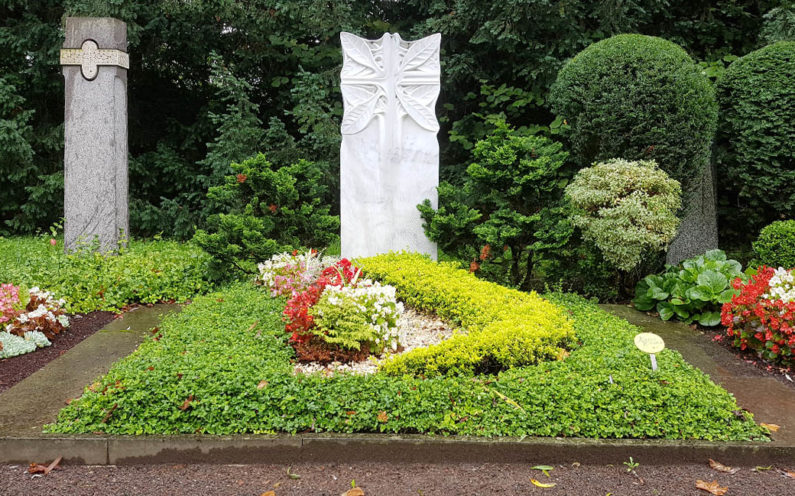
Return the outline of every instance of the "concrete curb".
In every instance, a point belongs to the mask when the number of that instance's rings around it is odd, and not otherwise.
[[[481,438],[370,434],[343,435],[325,434],[298,435],[254,436],[78,436],[0,437],[0,463],[26,464],[35,461],[40,463],[63,456],[64,462],[73,464],[122,465],[164,463],[275,464],[372,461],[394,463],[545,463],[620,464],[631,456],[644,465],[669,465],[685,463],[705,463],[709,457],[727,464],[749,466],[795,462],[795,446],[769,443],[718,443],[697,441],[641,440],[602,440],[571,438]]]

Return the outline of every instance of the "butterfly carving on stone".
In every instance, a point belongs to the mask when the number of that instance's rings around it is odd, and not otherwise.
[[[398,34],[387,33],[378,40],[367,40],[343,31],[340,35],[343,49],[343,66],[341,74],[341,86],[345,108],[341,129],[343,134],[355,134],[365,129],[372,119],[380,114],[396,124],[406,114],[425,130],[436,132],[440,129],[434,109],[438,97],[440,72],[439,55],[441,36],[437,34],[412,42],[403,41]]]

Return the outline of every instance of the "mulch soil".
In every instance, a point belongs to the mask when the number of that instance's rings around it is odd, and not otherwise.
[[[781,469],[790,470],[794,467],[743,467],[734,475],[711,470],[707,463],[669,466],[643,466],[643,459],[633,473],[622,465],[580,465],[574,462],[554,467],[546,477],[540,470],[532,469],[533,464],[428,464],[344,463],[345,453],[340,453],[341,462],[330,464],[299,464],[288,467],[280,465],[148,465],[126,466],[64,466],[45,475],[32,476],[20,465],[0,465],[0,494],[8,496],[66,494],[75,495],[167,495],[198,494],[203,495],[338,496],[351,489],[353,482],[367,496],[418,495],[422,496],[477,495],[539,495],[616,496],[653,495],[702,496],[711,494],[696,488],[696,480],[717,481],[720,487],[728,487],[727,495],[785,496],[795,494],[795,478],[788,477]],[[530,479],[546,484],[555,483],[555,487],[543,488],[534,486]]]
[[[325,364],[336,362],[344,363],[353,362],[359,362],[364,360],[370,355],[369,348],[366,344],[359,350],[347,350],[328,344],[317,336],[313,336],[307,342],[290,342],[296,352],[296,360],[303,363],[314,362]]]
[[[105,311],[98,311],[85,314],[77,314],[69,316],[70,326],[66,331],[56,335],[51,341],[52,345],[27,354],[0,360],[0,394],[34,373],[85,339],[93,334],[113,320],[115,313]]]

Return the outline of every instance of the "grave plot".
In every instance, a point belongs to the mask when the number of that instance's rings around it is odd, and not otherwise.
[[[734,398],[670,349],[657,354],[658,370],[652,371],[648,357],[632,343],[638,329],[578,296],[558,293],[541,296],[511,290],[478,280],[465,271],[415,255],[385,255],[362,260],[363,275],[396,287],[397,298],[467,329],[468,333],[388,359],[376,373],[295,373],[295,353],[283,317],[286,301],[263,286],[240,284],[197,299],[180,314],[165,318],[158,334],[74,399],[47,431],[63,433],[106,432],[116,434],[360,432],[382,432],[490,436],[543,436],[733,440],[765,440],[767,431],[753,423],[752,415],[739,410]],[[487,312],[498,312],[498,321]]]

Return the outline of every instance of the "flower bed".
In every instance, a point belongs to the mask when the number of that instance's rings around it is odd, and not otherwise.
[[[771,362],[792,366],[795,362],[795,278],[794,269],[774,268],[762,266],[747,284],[737,278],[732,285],[741,292],[732,298],[730,303],[724,304],[722,310],[722,324],[727,327],[727,333],[733,340],[733,345],[743,350],[749,348],[756,351],[763,358]]]
[[[29,290],[29,298],[23,310],[16,310],[20,303],[19,298],[19,288],[10,284],[2,284],[0,288],[0,323],[7,322],[4,330],[0,332],[0,359],[13,357],[32,352],[39,348],[52,345],[50,340],[69,327],[69,321],[63,309],[64,300],[55,300],[51,294],[36,287]]]
[[[733,397],[683,360],[679,354],[668,349],[658,355],[659,371],[651,372],[647,357],[631,343],[638,329],[575,295],[548,295],[548,303],[534,296],[543,308],[562,309],[581,342],[566,360],[543,361],[533,365],[517,367],[496,375],[439,375],[430,379],[406,375],[293,375],[293,352],[282,320],[285,298],[274,298],[249,285],[238,285],[197,299],[181,313],[164,318],[158,339],[145,342],[134,354],[116,363],[108,374],[84,390],[83,395],[61,411],[56,423],[47,427],[48,432],[72,433],[157,434],[194,433],[218,434],[323,431],[430,433],[490,436],[557,436],[731,440],[767,439],[765,430],[755,425],[750,414],[740,411]],[[475,311],[462,312],[477,319]]]

